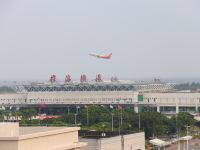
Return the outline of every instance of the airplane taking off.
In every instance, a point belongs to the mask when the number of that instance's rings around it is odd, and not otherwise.
[[[88,55],[102,59],[111,59],[112,55],[112,53],[105,55],[100,55],[92,53]]]

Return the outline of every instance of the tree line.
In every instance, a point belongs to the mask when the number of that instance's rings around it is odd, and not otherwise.
[[[175,87],[175,89],[180,90],[190,90],[194,91],[195,90],[200,89],[200,83],[198,82],[193,82],[191,83],[187,82],[189,83],[185,83],[177,84]]]
[[[182,112],[169,118],[162,114],[157,112],[147,112],[137,113],[131,108],[127,108],[115,109],[108,107],[95,105],[91,105],[81,109],[77,112],[78,111],[65,112],[61,114],[58,118],[48,119],[38,120],[40,119],[32,119],[39,114],[35,109],[26,109],[15,111],[0,111],[0,117],[1,121],[9,120],[8,118],[12,116],[16,117],[15,121],[19,121],[21,125],[42,125],[63,126],[61,125],[68,126],[80,126],[84,130],[108,131],[129,131],[136,132],[141,131],[145,131],[146,137],[159,136],[174,134],[178,130],[185,133],[185,126],[187,125],[192,126],[196,126],[197,124],[192,115],[186,112]]]

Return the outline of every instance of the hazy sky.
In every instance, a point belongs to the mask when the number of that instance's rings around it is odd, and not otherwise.
[[[78,0],[0,0],[0,80],[43,79],[48,79],[50,74],[55,73],[59,79],[64,79],[65,74],[70,73],[74,78],[78,78],[81,73],[85,73],[91,78],[100,73],[107,78],[113,75],[123,78],[150,77],[200,77],[200,0]],[[91,52],[100,53],[106,53],[113,52],[113,60],[100,60],[87,55]]]

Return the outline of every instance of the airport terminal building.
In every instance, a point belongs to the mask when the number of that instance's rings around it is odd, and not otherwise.
[[[110,105],[115,106],[119,105],[126,106],[132,106],[136,112],[147,111],[157,111],[166,114],[174,114],[185,111],[192,113],[198,113],[200,110],[200,93],[182,92],[178,92],[174,90],[174,84],[166,83],[159,81],[151,83],[139,82],[141,83],[120,82],[116,82],[106,83],[102,82],[88,83],[71,83],[60,85],[62,84],[49,83],[51,84],[32,84],[23,86],[22,90],[16,93],[0,94],[0,105],[2,110],[6,107],[39,107],[40,104],[45,104],[48,108],[55,107],[59,108],[62,107],[77,107],[75,106],[83,107],[86,105]]]

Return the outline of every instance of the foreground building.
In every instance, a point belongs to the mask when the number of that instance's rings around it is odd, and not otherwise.
[[[0,123],[0,150],[79,150],[80,148],[81,147],[86,146],[86,143],[80,143],[78,140],[78,132],[79,128],[75,127],[71,128],[62,127],[19,127],[19,123]]]

